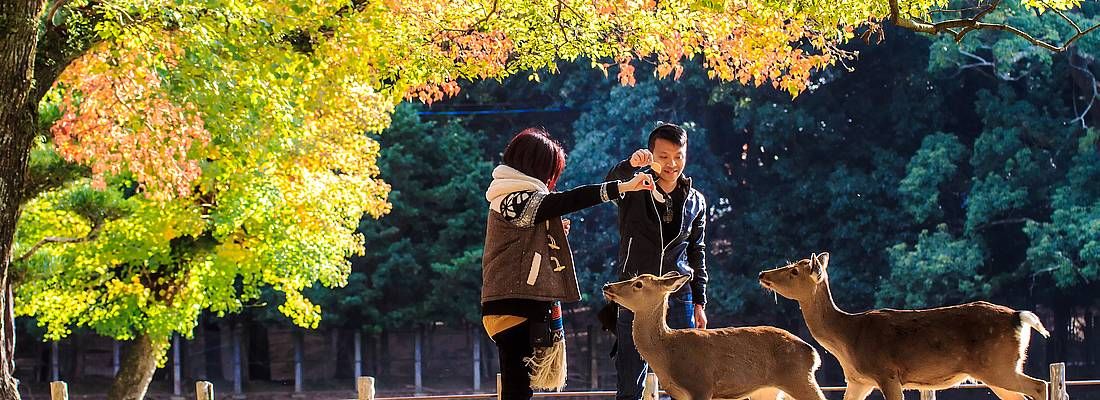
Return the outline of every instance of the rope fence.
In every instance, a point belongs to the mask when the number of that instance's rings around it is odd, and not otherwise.
[[[497,374],[497,391],[493,393],[388,397],[376,397],[375,377],[363,376],[356,380],[357,398],[348,400],[423,400],[446,399],[500,399],[501,377]],[[1065,363],[1050,364],[1050,373],[1049,400],[1069,400],[1067,387],[1100,386],[1100,380],[1065,381]],[[564,392],[541,392],[533,394],[535,398],[613,397],[616,391],[566,391]],[[644,383],[643,400],[658,400],[660,394],[668,394],[659,389],[657,376],[649,372]],[[215,400],[213,384],[206,381],[196,381],[196,400]],[[68,400],[67,384],[62,381],[55,381],[50,383],[51,393],[51,400]],[[989,387],[983,384],[960,384],[949,389],[984,389]],[[936,400],[936,391],[921,391],[921,400]],[[820,388],[824,392],[844,392],[845,386],[828,386]]]

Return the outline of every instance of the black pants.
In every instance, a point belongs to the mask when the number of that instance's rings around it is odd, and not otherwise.
[[[532,356],[534,350],[530,342],[530,323],[526,321],[521,324],[498,333],[492,337],[498,349],[501,378],[501,398],[505,400],[524,400],[531,399],[533,392],[530,385],[530,370],[522,359]]]

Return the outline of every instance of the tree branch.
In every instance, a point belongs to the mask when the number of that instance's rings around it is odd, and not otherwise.
[[[1098,93],[1098,84],[1096,76],[1086,67],[1078,65],[1073,62],[1075,54],[1071,54],[1068,60],[1068,64],[1073,68],[1085,74],[1090,80],[1090,87],[1092,91],[1092,94],[1087,105],[1083,111],[1081,111],[1077,117],[1069,122],[1072,123],[1080,121],[1082,128],[1087,129],[1087,126],[1085,122],[1085,116],[1090,112],[1098,97],[1100,97],[1100,93]],[[1076,99],[1074,99],[1073,102],[1075,112],[1077,108]]]
[[[980,225],[975,228],[975,230],[983,230],[994,226],[1012,224],[1025,223],[1033,220],[1031,218],[1023,217],[1017,218],[1012,218],[994,221],[988,222]]]
[[[972,17],[951,19],[932,23],[926,22],[910,17],[901,17],[897,0],[889,0],[890,15],[889,19],[897,26],[911,31],[936,35],[946,33],[951,34],[956,42],[960,42],[969,33],[980,29],[1004,31],[1017,36],[1036,46],[1055,52],[1063,52],[1071,45],[1081,37],[1099,28],[1100,24],[1095,25],[1083,30],[1080,26],[1061,11],[1053,8],[1054,12],[1069,23],[1076,33],[1060,45],[1056,45],[1038,38],[1016,27],[1002,23],[985,23],[980,20],[1001,5],[1001,0],[996,0]]]
[[[104,225],[103,221],[95,224],[86,236],[78,238],[64,237],[57,237],[51,236],[45,237],[33,245],[30,249],[17,259],[13,260],[12,264],[20,263],[30,258],[34,254],[43,246],[50,243],[66,243],[70,244],[75,243],[80,243],[95,240],[102,231]]]

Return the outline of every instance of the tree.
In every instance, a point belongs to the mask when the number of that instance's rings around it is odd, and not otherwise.
[[[382,149],[378,159],[380,173],[392,182],[390,197],[393,209],[385,218],[379,220],[364,218],[357,228],[371,248],[367,253],[353,258],[351,278],[355,285],[338,291],[324,290],[327,301],[321,304],[325,312],[324,325],[362,327],[374,332],[390,328],[404,328],[427,322],[465,323],[479,321],[480,263],[486,208],[483,189],[493,169],[481,153],[479,136],[465,129],[456,121],[438,123],[420,120],[415,106],[403,105],[397,108],[390,126],[378,136]]]
[[[203,193],[203,163],[209,157],[221,169],[214,175],[256,179],[254,172],[285,168],[280,157],[316,145],[314,167],[333,161],[325,150],[364,143],[359,132],[382,130],[397,100],[406,96],[429,102],[457,93],[459,80],[497,79],[542,68],[554,72],[558,60],[592,59],[600,69],[617,66],[620,83],[634,84],[633,63],[640,59],[654,61],[657,76],[679,76],[685,58],[699,53],[712,77],[755,84],[770,83],[794,95],[806,88],[810,73],[851,55],[837,47],[853,36],[852,30],[884,14],[881,3],[853,4],[841,8],[815,1],[793,7],[773,1],[721,2],[538,2],[516,1],[469,2],[353,2],[318,4],[268,2],[214,6],[204,2],[135,3],[124,0],[22,0],[0,2],[1,39],[0,56],[0,212],[0,285],[6,289],[16,224],[23,204],[34,196],[27,183],[50,179],[27,178],[28,155],[38,131],[38,104],[75,59],[79,76],[56,88],[68,104],[63,128],[53,131],[55,145],[73,152],[64,157],[89,166],[96,187],[107,187],[114,177],[131,177],[131,184],[145,201],[178,205],[182,211],[195,205],[184,200]],[[4,398],[17,398],[11,378],[11,320],[4,321],[5,345],[0,351],[0,392]],[[900,7],[912,16],[924,15],[935,5],[909,1]],[[364,172],[372,169],[373,156],[338,159]],[[11,309],[10,293],[0,308]],[[1058,11],[1074,4],[1059,2]],[[76,154],[86,148],[95,154]]]
[[[347,257],[362,252],[363,238],[355,232],[362,215],[380,216],[390,208],[385,199],[389,187],[377,179],[378,169],[372,162],[356,162],[364,158],[372,161],[379,145],[364,134],[346,135],[339,140],[301,133],[295,142],[270,147],[263,139],[217,140],[201,149],[205,155],[201,164],[180,156],[174,171],[171,164],[135,166],[140,157],[128,157],[132,171],[101,171],[93,161],[90,178],[79,179],[45,192],[27,202],[16,236],[16,250],[22,254],[15,265],[17,314],[34,316],[47,330],[46,337],[56,340],[68,334],[71,327],[88,327],[98,333],[135,343],[111,389],[110,398],[142,398],[157,364],[163,362],[171,333],[190,335],[201,311],[208,310],[220,315],[240,311],[243,304],[257,299],[262,288],[271,287],[283,295],[277,309],[302,327],[317,327],[321,311],[302,292],[316,283],[331,287],[345,285],[350,266]],[[107,156],[124,149],[143,153],[174,140],[160,140],[138,146],[125,140],[154,140],[157,135],[111,135],[118,143],[81,144],[81,119],[68,123],[73,107],[98,101],[95,83],[77,82],[59,102],[65,113],[54,127],[56,142],[77,141],[56,146],[67,158],[79,160],[99,144],[109,146]],[[94,127],[94,131],[140,129],[163,120],[152,116],[136,126],[108,121],[108,128]],[[197,168],[194,186],[176,185],[172,179],[184,179],[190,165]],[[93,240],[56,240],[52,238],[95,236]],[[269,146],[265,153],[246,151],[253,146]],[[196,149],[184,146],[173,150],[187,154]],[[154,114],[173,109],[168,105],[155,108]],[[102,160],[99,152],[91,151],[91,160]],[[57,156],[39,151],[42,157]]]

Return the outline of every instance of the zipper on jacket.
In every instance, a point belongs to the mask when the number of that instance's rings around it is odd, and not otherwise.
[[[685,198],[684,208],[680,210],[679,214],[681,214],[681,223],[678,229],[676,238],[682,235],[684,228],[683,226],[685,221],[684,214],[686,210],[687,199],[691,196],[690,189],[689,189],[688,193]],[[670,243],[664,245],[664,250],[668,250],[666,249],[672,244]],[[663,232],[663,226],[662,228],[662,234]]]
[[[660,217],[660,212],[657,208],[655,200],[651,194],[650,199],[654,210],[658,218],[658,230],[661,247],[661,254],[659,262],[659,272],[658,276],[663,275],[663,263],[666,250],[671,243],[666,244],[663,239],[663,226]],[[686,209],[686,205],[689,197],[691,197],[691,186],[690,184],[686,188],[687,192],[685,196],[684,208],[679,211],[681,215],[681,223],[679,228],[678,226],[678,236],[683,234],[683,214]],[[666,195],[666,201],[671,201],[671,195]]]
[[[625,257],[623,261],[622,269],[621,273],[624,274],[627,267],[627,266],[631,251],[633,237],[628,237],[628,244]]]
[[[652,195],[650,195],[649,198],[655,212],[657,219],[658,227],[657,225],[659,237],[661,250],[659,261],[658,276],[663,276],[663,264],[665,252],[665,244],[663,238],[663,228],[660,215],[660,211],[658,210],[656,205],[656,201]],[[670,202],[670,198],[665,200]],[[655,187],[654,190],[658,190]]]

